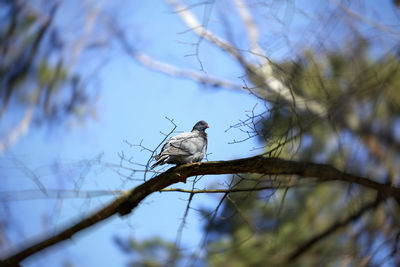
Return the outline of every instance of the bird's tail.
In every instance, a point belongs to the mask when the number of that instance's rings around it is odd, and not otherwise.
[[[151,171],[154,167],[155,167],[161,163],[158,161],[154,163],[150,168]]]
[[[157,155],[154,157],[156,160],[156,162],[150,167],[151,171],[155,166],[159,165],[163,165],[164,163],[164,159],[166,158],[159,156],[161,155]]]

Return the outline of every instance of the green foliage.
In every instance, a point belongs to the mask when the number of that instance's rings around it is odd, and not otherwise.
[[[133,238],[127,240],[123,240],[117,237],[115,240],[118,246],[125,252],[130,255],[132,259],[129,263],[130,266],[147,267],[172,266],[176,266],[177,262],[182,258],[179,251],[173,243],[168,242],[156,237],[156,238],[147,239],[143,241],[138,241]]]
[[[330,112],[326,118],[307,112],[294,112],[293,108],[284,103],[277,102],[272,104],[268,117],[258,123],[261,127],[268,155],[300,160],[329,163],[340,169],[373,177],[398,184],[399,149],[399,141],[392,129],[399,126],[400,80],[399,58],[395,55],[389,54],[379,60],[368,56],[368,43],[360,39],[356,44],[341,52],[329,52],[320,56],[308,50],[300,60],[280,64],[277,71],[294,93],[312,101],[316,101],[326,106]],[[263,192],[233,193],[229,195],[231,201],[226,200],[219,217],[227,219],[212,221],[211,236],[208,245],[208,263],[212,266],[335,266],[346,264],[353,266],[360,266],[379,263],[379,253],[387,255],[394,245],[393,238],[398,231],[394,222],[398,220],[398,206],[390,206],[397,212],[385,212],[384,206],[378,206],[356,218],[356,224],[352,221],[336,229],[308,247],[298,258],[290,260],[291,255],[313,238],[336,224],[349,218],[367,203],[374,201],[375,194],[361,188],[331,182],[317,184],[303,188],[281,189],[274,192]],[[377,249],[373,241],[379,238],[390,244]],[[239,186],[248,187],[255,186],[253,181],[242,180]],[[258,185],[272,182],[275,177],[266,177]],[[293,185],[299,181],[294,177],[288,177]],[[396,257],[393,253],[388,259]]]
[[[68,74],[66,69],[61,65],[59,65],[55,67],[51,65],[50,65],[44,60],[40,62],[38,71],[39,77],[39,83],[42,85],[50,84],[52,85],[50,90],[54,91],[58,90],[60,85],[64,83],[66,79]]]
[[[84,119],[93,110],[91,107],[96,96],[82,82],[82,78],[64,62],[67,54],[63,49],[64,42],[60,31],[52,21],[57,11],[58,4],[54,3],[46,8],[42,7],[37,9],[23,1],[19,2],[7,1],[0,4],[3,22],[0,28],[0,81],[2,85],[0,89],[0,120],[9,113],[33,108],[34,112],[33,120],[37,123],[49,124],[53,122],[62,122],[71,117]]]
[[[321,232],[337,220],[347,216],[360,206],[359,196],[346,198],[346,202],[352,204],[344,206],[340,197],[345,190],[344,186],[336,184],[327,184],[311,188],[296,190],[289,190],[285,196],[284,190],[277,191],[272,198],[264,198],[265,194],[232,194],[231,198],[240,205],[242,213],[238,214],[236,207],[227,201],[220,216],[229,219],[216,222],[213,228],[213,234],[221,237],[209,243],[208,259],[211,266],[335,266],[348,255],[353,255],[352,263],[356,265],[362,261],[357,241],[348,236],[346,232],[339,231],[308,251],[299,261],[287,262],[291,254],[308,239]],[[221,231],[221,227],[227,231]]]

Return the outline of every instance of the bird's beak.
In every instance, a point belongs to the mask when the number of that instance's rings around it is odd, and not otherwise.
[[[207,123],[206,128],[210,128],[208,124]]]

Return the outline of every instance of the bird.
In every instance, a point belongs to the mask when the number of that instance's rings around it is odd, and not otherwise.
[[[196,123],[193,127],[191,132],[185,132],[171,138],[166,142],[162,148],[160,153],[154,157],[156,161],[151,167],[152,170],[156,165],[172,164],[179,165],[187,163],[200,162],[204,157],[206,153],[207,147],[207,133],[204,131],[209,127],[208,123],[203,120]]]

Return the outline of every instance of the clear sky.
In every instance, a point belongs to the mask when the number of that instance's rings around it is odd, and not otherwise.
[[[83,190],[114,190],[129,189],[139,184],[139,181],[128,181],[111,170],[95,164],[89,171],[83,160],[96,159],[101,153],[103,162],[120,164],[118,153],[122,152],[139,164],[147,162],[149,155],[146,151],[129,147],[124,140],[134,144],[141,143],[150,148],[155,148],[164,137],[160,132],[168,133],[172,126],[164,116],[174,119],[179,131],[190,131],[196,121],[205,120],[209,123],[208,160],[226,160],[258,154],[251,149],[259,144],[253,139],[239,144],[229,144],[233,139],[240,140],[246,136],[236,129],[225,131],[232,125],[245,118],[247,113],[259,102],[247,93],[215,88],[208,88],[184,79],[180,79],[153,72],[139,65],[118,49],[115,42],[108,40],[112,45],[100,54],[88,53],[77,62],[77,70],[85,72],[89,70],[104,57],[108,59],[90,86],[99,90],[99,98],[96,104],[97,118],[87,120],[82,124],[74,123],[52,130],[34,127],[0,158],[0,166],[3,171],[2,191],[38,189],[29,171],[23,171],[22,165],[33,171],[47,189],[72,189],[76,186]],[[157,236],[173,241],[185,210],[187,195],[179,193],[155,193],[144,201],[137,210],[125,218],[114,217],[80,234],[76,238],[29,259],[26,266],[60,266],[62,261],[71,260],[74,266],[122,266],[127,260],[113,242],[114,237],[134,237],[140,240]],[[196,57],[186,57],[196,49],[187,42],[194,43],[199,40],[189,33],[183,33],[187,28],[163,1],[111,1],[103,7],[107,14],[117,16],[119,22],[133,39],[137,49],[142,50],[157,59],[185,68],[200,70]],[[10,231],[10,237],[16,246],[21,240],[39,235],[44,231],[48,234],[108,203],[113,197],[109,197],[83,199],[77,198],[60,200],[48,199],[14,201],[9,203],[12,217],[9,221],[16,222],[18,231]],[[224,77],[240,84],[243,71],[231,59],[202,40],[199,55],[207,73]],[[200,242],[202,222],[199,214],[191,209],[181,244],[194,248]],[[222,27],[215,8],[201,7],[195,10],[201,20],[211,14],[210,27],[221,33]],[[65,4],[57,19],[59,24],[65,26],[79,11],[75,0]],[[220,196],[196,195],[192,207],[212,207]],[[291,47],[277,47],[284,44],[278,40],[271,48],[274,57],[291,56]],[[229,177],[207,176],[197,185],[201,188],[223,182]],[[289,6],[281,17],[290,16],[292,28],[287,31],[295,31],[297,25],[303,22]],[[71,35],[79,25],[79,19],[67,27],[66,36]],[[173,187],[192,188],[189,183],[173,185]],[[293,42],[301,42],[300,35],[293,34]],[[133,178],[142,179],[142,173],[137,173]],[[99,35],[103,34],[102,27],[98,26]],[[258,103],[257,109],[262,111],[262,104]],[[385,3],[382,9],[388,8]]]

